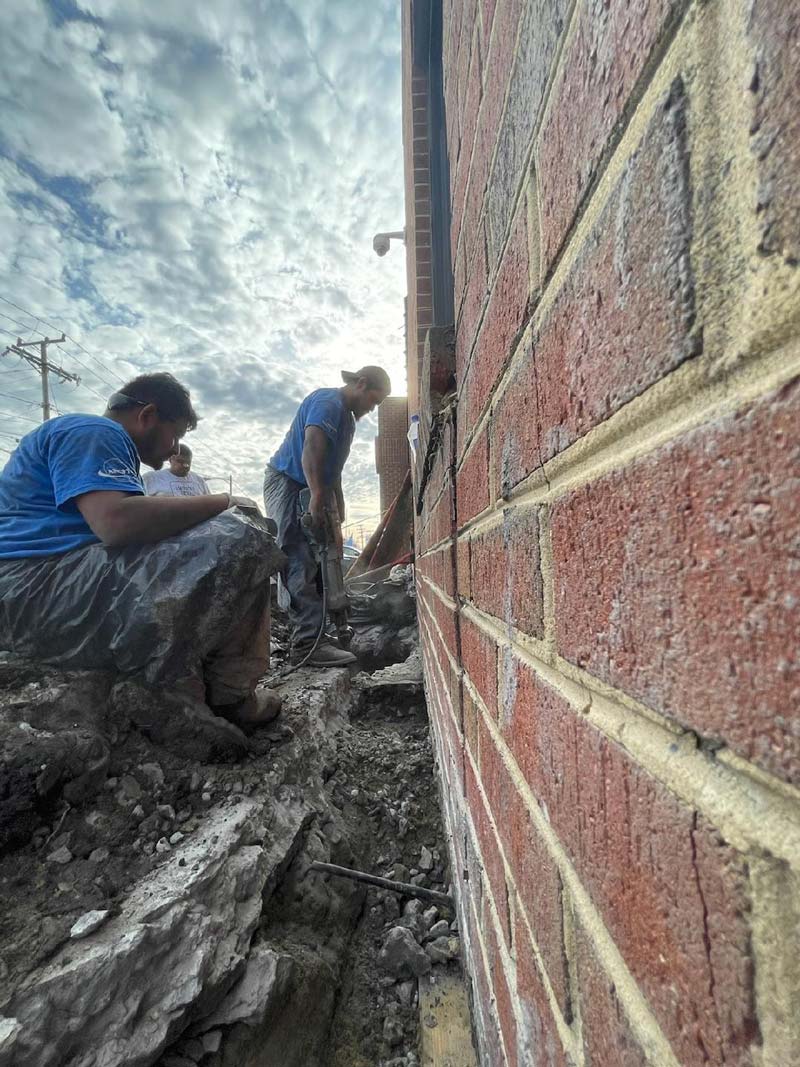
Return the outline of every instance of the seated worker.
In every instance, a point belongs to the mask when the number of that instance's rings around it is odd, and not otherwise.
[[[274,694],[254,690],[269,663],[269,576],[283,561],[261,518],[229,509],[254,503],[225,493],[188,497],[146,497],[139,473],[140,460],[157,469],[175,452],[181,437],[198,423],[188,391],[168,373],[140,375],[110,397],[104,416],[74,414],[48,420],[21,440],[0,476],[0,648],[67,668],[112,670],[208,704],[214,712],[247,729],[277,714]]]
[[[381,367],[367,366],[354,373],[343,371],[344,387],[317,389],[303,400],[283,442],[265,469],[264,498],[267,515],[277,522],[279,546],[288,559],[281,577],[289,599],[289,617],[292,630],[291,662],[297,663],[305,659],[316,639],[322,624],[322,602],[317,583],[318,566],[301,526],[299,496],[306,486],[310,491],[309,510],[316,526],[322,525],[326,507],[340,523],[344,521],[345,509],[341,480],[342,471],[348,457],[357,419],[371,412],[389,395],[391,388],[389,377]],[[323,636],[307,663],[319,667],[344,666],[355,662],[355,656]]]
[[[210,491],[206,482],[201,476],[191,472],[192,451],[186,444],[181,443],[177,452],[169,457],[168,468],[146,472],[142,478],[146,494],[150,496],[191,496],[208,495]]]

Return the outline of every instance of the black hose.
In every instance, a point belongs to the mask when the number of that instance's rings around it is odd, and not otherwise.
[[[327,544],[320,548],[322,579],[322,612],[320,626],[315,641],[303,659],[297,664],[283,669],[277,678],[284,678],[304,666],[315,652],[325,631],[327,612],[327,563],[328,549]]]

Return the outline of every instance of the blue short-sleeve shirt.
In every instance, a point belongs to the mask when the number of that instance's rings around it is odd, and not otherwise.
[[[319,426],[326,435],[330,444],[327,453],[324,472],[325,486],[331,486],[338,480],[349,454],[355,428],[355,418],[346,406],[340,388],[326,388],[314,391],[303,400],[281,446],[269,462],[270,466],[302,485],[307,485],[302,466],[302,456],[306,427]]]
[[[47,421],[23,438],[0,474],[0,558],[21,558],[58,555],[98,541],[75,504],[75,497],[88,492],[113,490],[143,495],[144,489],[139,473],[140,461],[134,442],[122,426],[108,418],[89,415],[66,415]]]

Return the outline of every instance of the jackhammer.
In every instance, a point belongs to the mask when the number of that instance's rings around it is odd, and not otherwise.
[[[339,547],[341,542],[339,519],[326,507],[324,514],[324,522],[321,529],[314,521],[309,510],[310,490],[304,489],[299,496],[299,508],[301,512],[301,526],[320,568],[322,584],[322,616],[319,630],[314,643],[303,660],[290,670],[295,670],[304,665],[312,656],[324,635],[328,614],[335,627],[338,644],[348,650],[354,633],[348,621],[348,601]]]

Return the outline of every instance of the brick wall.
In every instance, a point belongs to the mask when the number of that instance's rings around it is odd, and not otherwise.
[[[444,0],[444,70],[450,159],[458,401],[442,413],[416,532],[420,619],[426,680],[483,1065],[607,1067],[783,1067],[800,1062],[800,560],[797,519],[800,465],[800,9],[777,0]]]
[[[387,397],[378,409],[378,435],[375,440],[376,470],[379,476],[381,512],[384,513],[396,498],[401,489],[410,465],[410,450],[407,436],[408,428],[408,405],[406,397]]]

